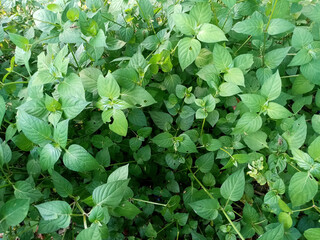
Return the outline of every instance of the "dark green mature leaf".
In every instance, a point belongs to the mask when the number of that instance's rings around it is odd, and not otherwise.
[[[269,101],[274,100],[278,98],[281,92],[281,88],[282,84],[280,76],[278,71],[275,73],[266,80],[263,84],[261,88],[261,94],[266,97]]]
[[[255,113],[247,112],[242,115],[233,131],[233,134],[245,133],[250,134],[248,133],[253,133],[257,131],[261,128],[262,124],[262,121],[261,116]]]
[[[41,151],[40,156],[40,164],[43,171],[45,171],[49,169],[53,169],[54,167],[54,165],[58,160],[61,154],[61,149],[59,148],[54,147],[52,144],[46,144]]]
[[[268,68],[273,69],[274,69],[279,66],[284,59],[287,55],[291,47],[287,47],[285,48],[281,48],[273,50],[267,53],[266,52],[265,59],[265,64]]]
[[[244,173],[243,169],[237,171],[228,177],[223,183],[220,189],[221,194],[225,199],[233,201],[237,201],[241,199],[243,195],[244,191],[245,183]]]
[[[305,142],[307,131],[307,127],[304,116],[302,116],[294,122],[290,130],[287,131],[282,135],[288,143],[290,148],[292,149],[295,148],[300,148],[303,144]]]
[[[43,145],[49,142],[50,141],[51,133],[51,129],[49,125],[44,121],[33,116],[23,111],[19,110],[17,117],[18,125],[22,130],[26,137],[36,144]]]
[[[191,64],[192,64],[200,52],[201,46],[200,42],[197,40],[186,37],[182,39],[181,39],[178,44],[178,50],[179,62],[182,69],[183,70]]]
[[[218,215],[219,202],[215,199],[203,199],[205,200],[200,200],[195,202],[189,203],[189,204],[196,214],[205,219],[210,220],[214,220]]]
[[[67,168],[73,171],[82,172],[94,170],[99,168],[99,164],[98,163],[84,148],[79,145],[73,144],[74,145],[70,145],[63,157],[63,162]]]
[[[92,196],[93,202],[97,205],[115,207],[119,205],[124,196],[129,180],[117,180],[115,181],[109,182],[98,187],[94,189]]]
[[[50,174],[51,174],[51,178],[55,188],[58,194],[62,197],[67,197],[73,193],[73,187],[71,183],[65,178],[58,173],[52,170]]]
[[[32,203],[39,200],[42,196],[41,192],[37,189],[34,188],[29,182],[25,181],[17,181],[14,187],[14,194],[17,199],[27,199]]]
[[[233,30],[236,32],[250,35],[255,36],[260,36],[263,32],[263,28],[264,24],[262,15],[260,13],[256,12],[255,12],[251,17],[243,21],[237,23],[233,26]]]
[[[273,239],[274,240],[279,240],[283,239],[284,233],[284,228],[282,224],[279,224],[278,226],[268,231],[261,236],[260,239],[265,240]]]
[[[1,208],[0,209],[0,221],[1,227],[5,229],[10,226],[14,226],[17,225],[24,220],[25,216],[26,217],[29,210],[29,199],[12,199],[3,204]]]
[[[299,206],[311,201],[316,194],[318,190],[318,186],[317,181],[313,178],[311,178],[310,174],[306,172],[298,172],[293,175],[293,176],[290,181],[289,188],[289,195],[293,206]]]

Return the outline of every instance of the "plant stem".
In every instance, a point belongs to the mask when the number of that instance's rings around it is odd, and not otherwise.
[[[309,210],[309,209],[317,207],[314,205],[311,206],[303,209],[296,210],[292,210],[292,212],[297,212]]]
[[[174,222],[175,221],[171,222],[166,225],[161,229],[156,233],[158,234],[167,228],[174,223]]]
[[[211,199],[215,199],[214,198],[212,195],[205,187],[200,181],[193,173],[190,167],[188,167],[188,168],[190,172],[194,178],[199,184],[202,188],[207,194]],[[242,240],[246,240],[245,239],[238,230],[235,226],[231,220],[228,216],[224,209],[221,206],[220,209],[222,211],[229,222],[234,229]]]
[[[131,198],[131,200],[141,202],[147,203],[160,206],[166,207],[167,205],[168,204],[164,204],[150,201],[141,199]]]
[[[251,39],[252,35],[250,35],[242,45],[238,48],[234,54],[235,56],[239,50]]]
[[[267,31],[269,27],[272,17],[274,13],[274,11],[276,7],[278,0],[275,0],[274,6],[273,6],[271,14],[270,14],[268,22],[266,28],[264,32],[264,40],[262,54],[262,66],[263,68],[265,61],[264,63],[265,49],[267,37]]]
[[[84,226],[85,230],[87,228],[86,215],[85,211],[84,211],[78,202],[76,200],[76,205],[80,212],[82,213]]]
[[[200,137],[202,136],[205,123],[206,119],[207,118],[204,118],[202,124],[201,128]]]
[[[223,208],[220,208],[220,209],[223,213],[233,228],[237,233],[242,240],[246,240],[245,239],[241,234],[237,228],[235,226],[227,214]]]
[[[81,68],[82,67],[80,67],[78,62],[71,47],[69,43],[68,46],[68,47],[70,51],[77,66],[80,72]]]

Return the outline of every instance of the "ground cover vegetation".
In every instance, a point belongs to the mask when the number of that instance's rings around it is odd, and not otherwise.
[[[282,0],[209,0],[112,0],[108,1],[96,0],[2,0],[0,7],[0,171],[0,230],[6,239],[75,239],[79,240],[126,239],[229,239],[293,240],[297,239],[320,240],[320,205],[318,188],[320,176],[320,3],[316,1]]]

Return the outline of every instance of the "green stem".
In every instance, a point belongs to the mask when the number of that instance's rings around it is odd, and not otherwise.
[[[70,51],[77,66],[80,71],[81,69],[81,67],[80,67],[78,62],[71,47],[69,43],[68,46],[68,47]]]
[[[83,218],[84,227],[86,230],[87,226],[86,217],[86,213],[85,212],[77,201],[76,202],[76,206],[82,214]]]
[[[264,32],[264,40],[262,54],[262,66],[264,66],[265,49],[266,45],[267,35],[267,31],[269,27],[272,17],[274,13],[274,11],[276,7],[278,0],[275,0],[274,6],[273,6],[271,14],[270,14],[268,22],[266,28]]]
[[[220,209],[223,213],[233,228],[237,233],[241,239],[241,240],[245,240],[245,239],[239,231],[235,226],[227,214],[223,208],[220,208]]]
[[[161,229],[156,233],[158,234],[167,228],[174,223],[174,221],[170,223],[169,223],[166,225]]]
[[[1,86],[4,87],[9,85],[20,84],[24,84],[29,82],[27,81],[21,81],[17,82],[13,82],[5,83],[1,83],[0,87]]]
[[[252,35],[250,35],[242,45],[238,48],[234,54],[235,56],[241,48],[251,39]]]
[[[141,199],[131,198],[131,200],[135,201],[142,202],[155,205],[166,207],[168,205],[166,204],[165,204],[154,202]]]
[[[311,206],[303,209],[296,210],[292,210],[292,212],[297,212],[309,210],[309,209],[317,207],[314,205]]]
[[[215,199],[214,198],[212,195],[201,182],[194,174],[189,166],[188,167],[188,168],[193,177],[198,183],[201,187],[207,194],[211,199]]]
[[[109,167],[112,166],[122,165],[135,162],[137,161],[128,161],[127,162],[123,162],[111,164],[110,163]]]
[[[189,166],[188,168],[190,172],[194,178],[199,184],[201,187],[207,194],[211,199],[215,199],[214,198],[212,195],[199,180],[194,174]],[[222,211],[229,222],[234,229],[242,240],[246,240],[245,239],[238,230],[235,226],[231,220],[228,216],[224,209],[221,206],[220,209]]]
[[[202,136],[205,123],[206,119],[207,118],[204,118],[202,124],[201,128],[200,137]]]

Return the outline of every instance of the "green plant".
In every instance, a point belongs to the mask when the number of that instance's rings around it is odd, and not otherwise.
[[[50,2],[41,0],[2,0],[0,4],[0,122],[1,126],[0,157],[0,232],[4,233],[4,239],[44,239],[195,239],[249,239],[253,238],[278,240],[285,239],[320,239],[320,205],[318,189],[320,174],[320,22],[318,1],[272,0],[268,1],[240,0],[203,1],[149,0],[60,0]]]

